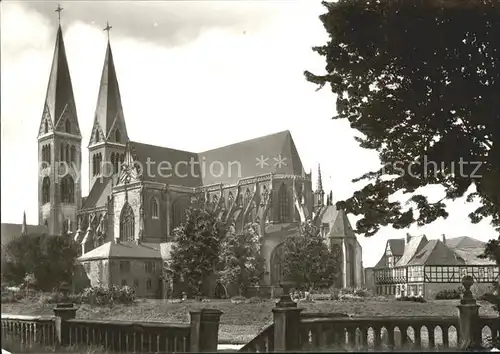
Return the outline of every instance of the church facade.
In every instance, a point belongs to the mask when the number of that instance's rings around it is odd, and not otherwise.
[[[173,230],[182,223],[186,208],[193,206],[211,209],[238,230],[251,221],[259,224],[266,272],[260,287],[272,290],[279,287],[282,277],[280,264],[283,240],[298,233],[300,224],[307,221],[312,222],[321,230],[321,234],[341,261],[342,275],[338,287],[359,287],[363,285],[362,250],[345,213],[334,206],[330,196],[326,201],[319,168],[314,189],[311,174],[305,172],[290,132],[284,131],[208,151],[197,153],[150,145],[131,140],[128,134],[111,46],[108,39],[92,130],[87,147],[89,159],[89,195],[82,198],[82,140],[61,27],[59,26],[44,108],[38,136],[40,174],[39,179],[39,224],[45,226],[51,234],[69,234],[80,244],[82,252],[80,259],[83,271],[93,285],[101,284],[134,286],[139,296],[166,296],[165,286],[161,280],[163,265],[170,258]]]

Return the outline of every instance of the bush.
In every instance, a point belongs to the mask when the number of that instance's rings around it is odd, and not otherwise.
[[[230,299],[230,302],[235,304],[246,303],[247,301],[247,299],[245,297],[241,296],[235,296]]]
[[[136,300],[135,292],[134,289],[127,286],[119,287],[114,285],[110,287],[97,286],[86,288],[82,293],[81,298],[81,302],[92,305],[97,305],[128,304],[134,303]]]
[[[250,297],[252,298],[248,299],[248,303],[252,303],[251,304],[255,303],[259,303],[264,302],[262,301],[264,300],[259,297]]]
[[[408,301],[412,302],[425,303],[427,302],[423,297],[419,296],[405,296],[397,298],[397,301]]]
[[[24,296],[22,293],[18,292],[2,292],[1,297],[1,303],[5,304],[6,303],[14,303],[18,302],[24,298]]]
[[[437,300],[451,300],[460,299],[463,292],[463,289],[459,288],[457,289],[444,289],[437,292],[434,297]]]
[[[317,293],[315,294],[311,294],[312,299],[316,301],[325,301],[332,300],[332,295],[328,293],[327,294]]]
[[[36,297],[38,298],[38,302],[44,304],[54,304],[66,302],[71,302],[75,304],[81,304],[82,302],[82,295],[80,294],[70,294],[66,297],[60,292],[53,292],[51,293],[42,293],[36,294],[32,297]]]

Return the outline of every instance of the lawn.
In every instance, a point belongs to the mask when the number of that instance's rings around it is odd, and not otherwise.
[[[267,300],[260,303],[248,303],[234,304],[227,300],[212,300],[208,302],[200,302],[190,301],[182,303],[172,303],[162,300],[141,300],[135,305],[118,305],[102,307],[81,305],[77,313],[77,318],[86,319],[102,319],[125,320],[178,322],[189,322],[189,310],[204,308],[215,308],[223,311],[219,335],[220,343],[246,343],[250,340],[264,327],[273,321],[271,309],[275,306],[274,300]],[[365,299],[364,301],[317,301],[313,303],[300,303],[299,307],[304,308],[304,312],[331,312],[352,314],[358,316],[457,316],[458,300],[448,300],[430,301],[426,303],[402,302],[390,299],[384,300]],[[27,300],[16,303],[1,304],[1,310],[3,314],[14,314],[42,316],[52,315],[54,305],[39,303]],[[490,316],[496,315],[489,303],[481,303],[480,314]]]

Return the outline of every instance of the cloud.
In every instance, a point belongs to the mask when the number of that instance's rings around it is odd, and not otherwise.
[[[324,11],[320,3],[310,0],[299,0],[290,2],[171,2],[63,2],[63,30],[82,136],[82,185],[85,196],[88,192],[88,146],[106,45],[106,37],[102,27],[108,19],[112,26],[111,41],[130,139],[151,144],[193,151],[202,151],[286,129],[290,130],[306,170],[311,168],[316,179],[317,164],[321,162],[324,188],[332,191],[336,200],[349,197],[356,187],[350,180],[379,165],[376,153],[357,146],[348,122],[330,120],[335,114],[335,101],[327,88],[316,93],[315,86],[305,81],[302,71],[322,72],[325,60],[312,51],[311,47],[326,42],[327,36],[317,16]],[[29,223],[38,223],[37,188],[37,136],[54,47],[57,18],[54,13],[57,3],[35,2],[3,2],[1,16],[2,74],[1,78],[2,162],[2,222],[21,222],[22,211],[26,209]],[[462,199],[449,204],[453,213],[447,221],[439,221],[424,228],[411,227],[410,232],[425,233],[437,238],[444,232],[451,236],[470,235],[485,240],[496,235],[487,222],[472,226],[466,216],[475,206],[464,207]],[[386,228],[370,239],[359,238],[364,250],[365,267],[377,263],[387,238],[402,237],[408,231]],[[439,198],[439,190],[433,192]]]

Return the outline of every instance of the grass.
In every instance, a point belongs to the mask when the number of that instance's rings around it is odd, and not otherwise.
[[[189,301],[182,303],[173,303],[163,300],[141,300],[132,305],[97,306],[81,305],[77,313],[77,318],[86,319],[129,320],[163,322],[189,322],[189,311],[201,308],[215,308],[223,311],[219,334],[220,343],[235,344],[247,343],[264,327],[272,322],[272,309],[275,305],[275,300],[265,300],[259,303],[245,303],[235,304],[225,300],[212,300],[208,302]],[[299,307],[304,308],[304,312],[337,312],[351,314],[358,317],[387,316],[397,316],[401,317],[414,316],[457,316],[458,300],[448,300],[430,301],[426,303],[402,302],[391,299],[366,299],[362,301],[317,301],[313,303],[300,303]],[[1,304],[1,311],[5,314],[17,314],[37,316],[52,316],[54,305],[35,302],[26,299],[17,303]],[[496,314],[489,303],[478,302],[482,305],[480,309],[480,315],[487,316],[495,316]]]

